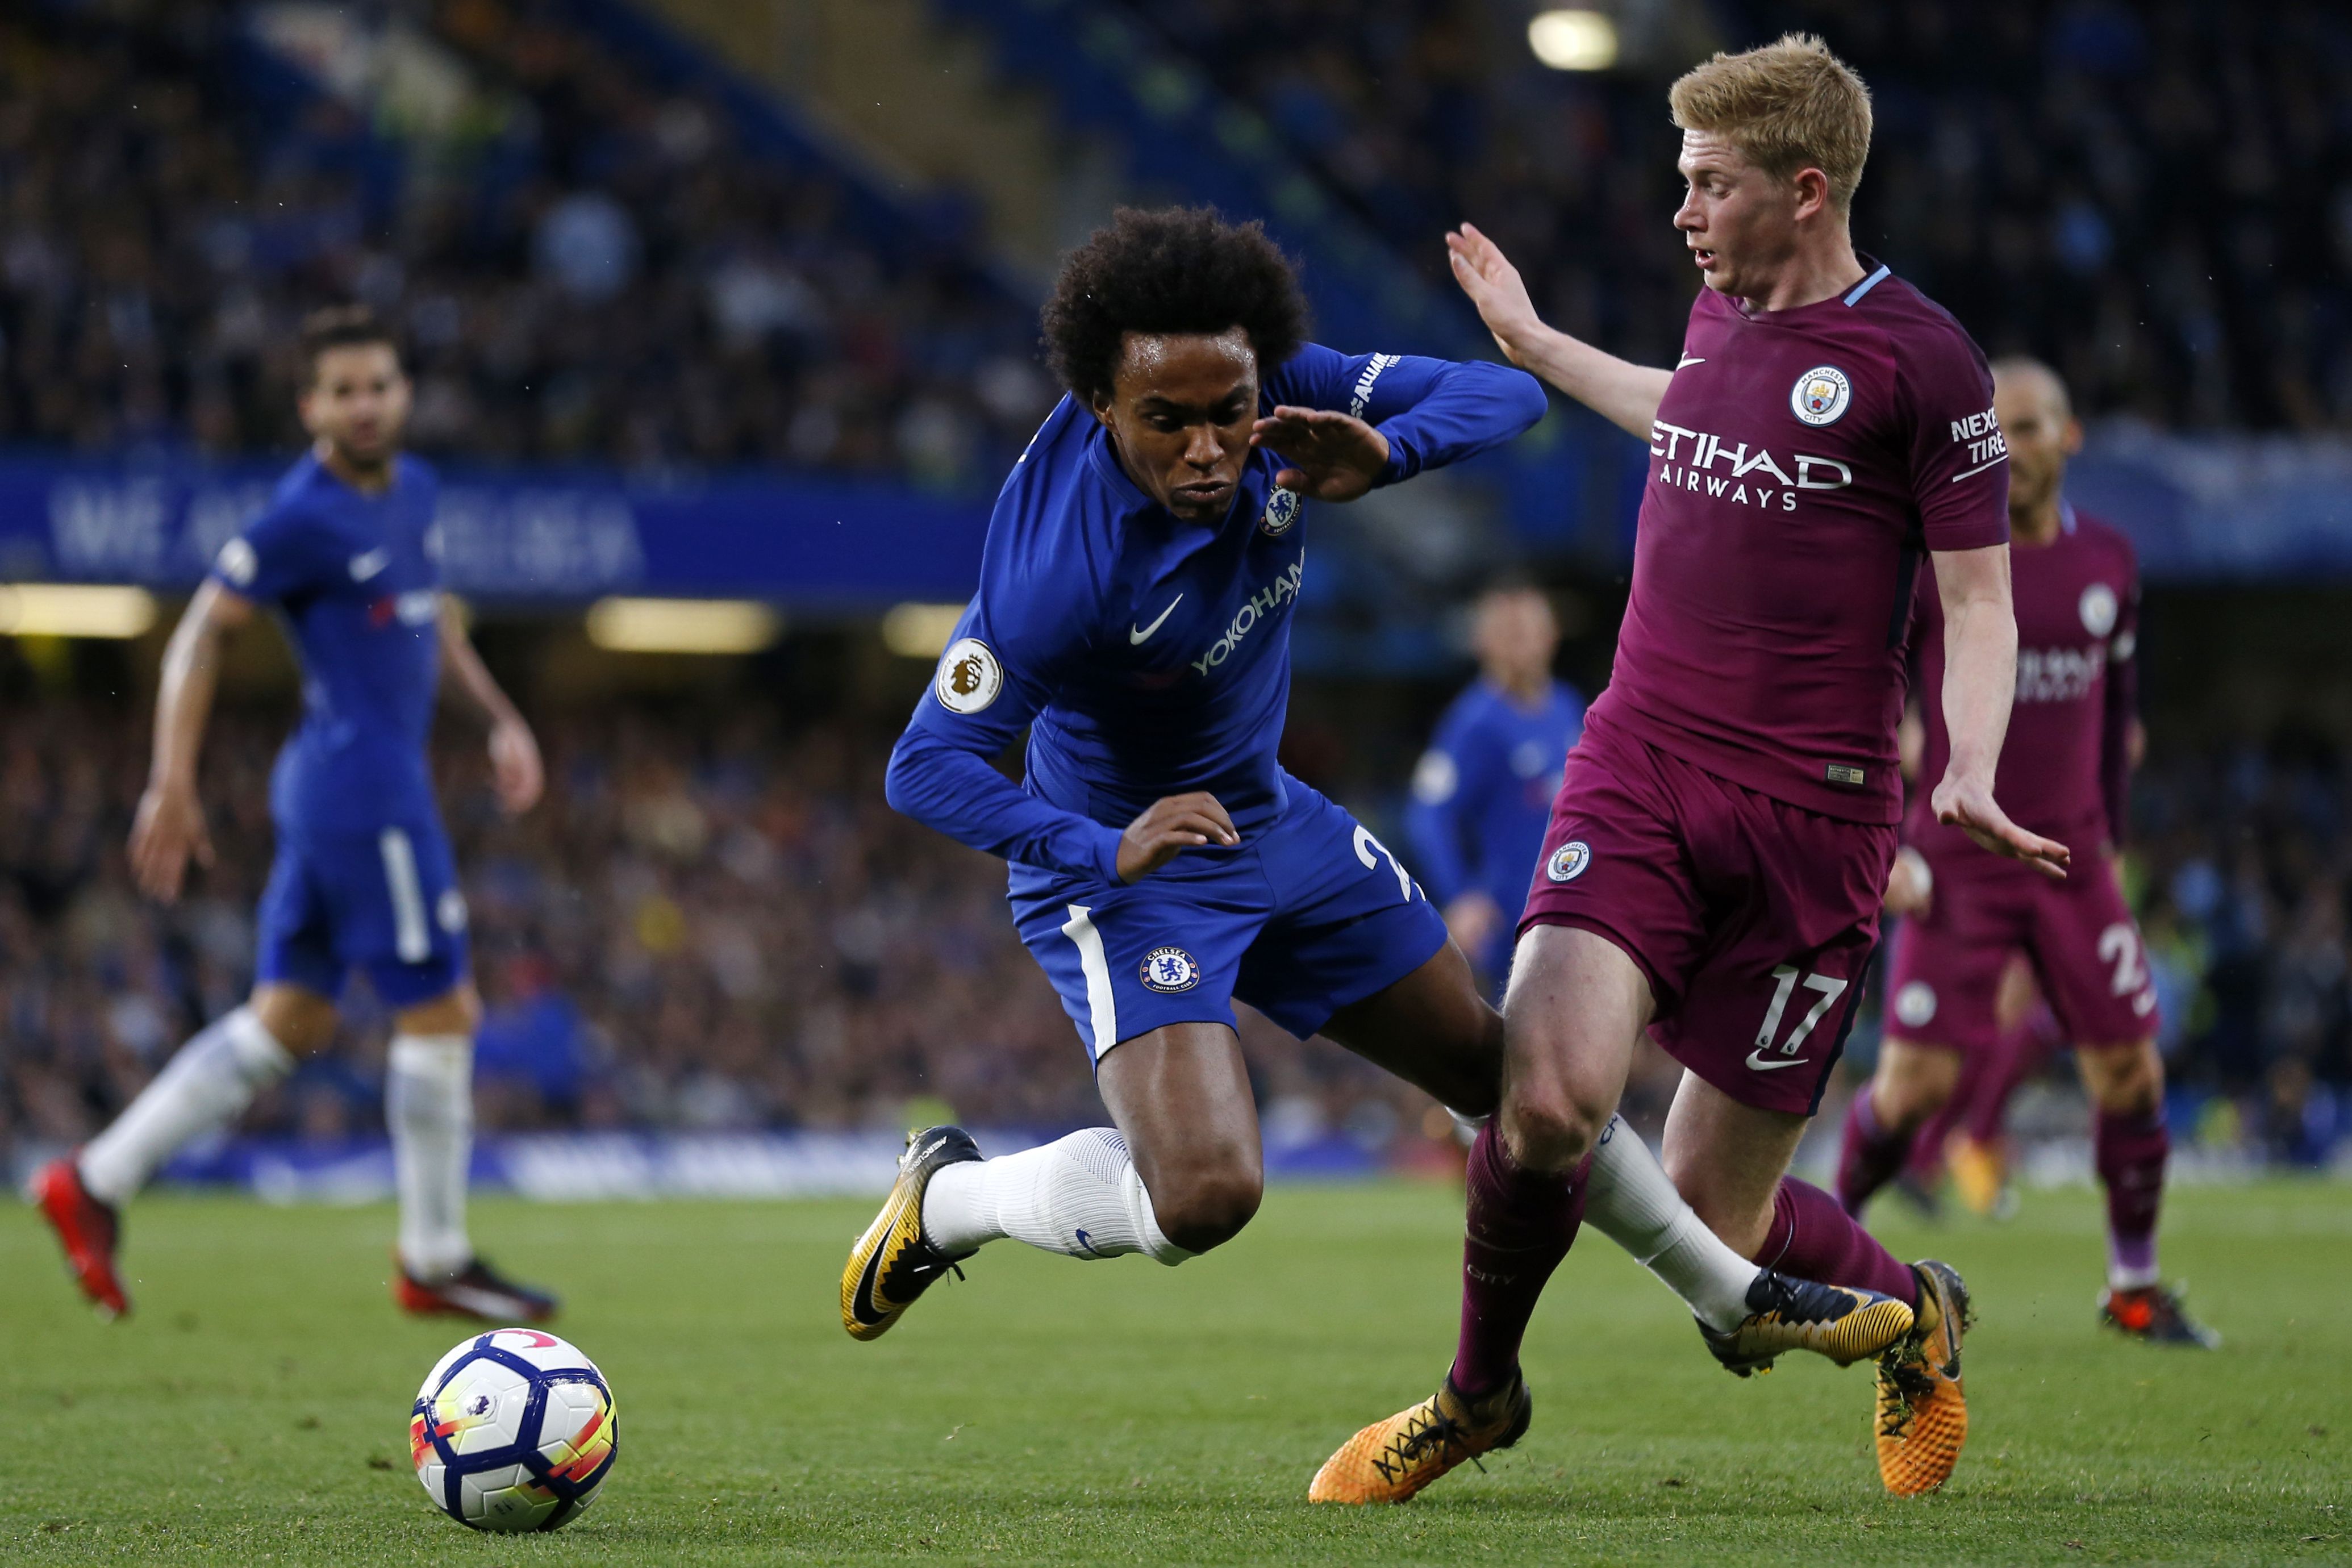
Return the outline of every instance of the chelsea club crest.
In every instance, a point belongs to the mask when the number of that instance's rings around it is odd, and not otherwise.
[[[1262,532],[1269,538],[1278,537],[1288,531],[1297,520],[1301,510],[1301,499],[1297,492],[1277,487],[1271,492],[1259,526]]]
[[[1199,983],[1201,973],[1198,963],[1188,952],[1180,947],[1164,946],[1150,952],[1140,965],[1139,977],[1147,987],[1157,992],[1171,994],[1190,990]]]

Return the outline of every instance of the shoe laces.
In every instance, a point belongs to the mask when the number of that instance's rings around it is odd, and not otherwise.
[[[1457,1418],[1447,1414],[1434,1401],[1416,1409],[1408,1418],[1403,1431],[1389,1442],[1371,1463],[1386,1480],[1394,1482],[1402,1472],[1433,1451],[1443,1459],[1452,1448],[1463,1450],[1462,1455],[1484,1474],[1484,1465],[1475,1453],[1469,1452],[1465,1428]]]

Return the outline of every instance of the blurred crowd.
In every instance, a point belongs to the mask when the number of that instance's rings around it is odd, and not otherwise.
[[[2060,366],[2089,412],[2135,414],[2176,426],[2352,428],[2352,12],[2310,0],[2240,6],[2221,0],[1723,0],[1722,5],[1619,6],[1622,69],[1591,75],[1545,70],[1528,52],[1524,7],[1468,0],[1167,0],[1134,10],[1232,94],[1259,107],[1296,152],[1443,287],[1442,229],[1467,216],[1490,232],[1522,268],[1541,309],[1560,326],[1647,363],[1672,362],[1696,277],[1668,220],[1679,198],[1664,83],[1711,47],[1743,47],[1792,28],[1821,32],[1873,85],[1878,132],[1854,216],[1856,239],[1952,310],[1991,353],[2032,352]]]
[[[469,901],[477,973],[490,1008],[478,1054],[478,1098],[486,1128],[894,1129],[933,1110],[987,1125],[1050,1129],[1097,1121],[1102,1114],[1075,1030],[1013,933],[1003,903],[1003,866],[893,816],[880,799],[879,774],[897,714],[785,724],[766,705],[671,706],[541,715],[551,776],[548,800],[520,822],[498,814],[476,736],[448,735],[438,765]],[[232,708],[215,724],[204,784],[219,858],[175,909],[143,903],[130,886],[121,847],[145,766],[144,725],[120,701],[42,697],[0,704],[0,1154],[79,1140],[103,1122],[200,1023],[240,1001],[249,982],[253,908],[269,864],[266,774],[285,715]],[[2323,1160],[2352,1120],[2352,946],[2346,931],[2352,774],[2317,752],[2251,749],[2159,763],[2141,781],[2133,868],[2167,1021],[2164,1046],[2177,1083],[2199,1093],[2200,1142],[2289,1161]],[[1326,1042],[1302,1047],[1253,1016],[1244,1037],[1272,1140],[1345,1136],[1376,1148],[1411,1140],[1433,1108]],[[358,981],[341,1042],[265,1100],[252,1126],[325,1138],[376,1130],[386,1020]],[[1636,1083],[1632,1110],[1654,1123],[1672,1074]]]
[[[639,468],[765,461],[961,487],[1001,472],[1052,398],[1034,359],[1031,313],[973,265],[951,212],[893,216],[735,117],[711,90],[664,79],[548,0],[422,0],[380,7],[244,7],[225,0],[126,0],[102,6],[43,0],[0,16],[0,439],[107,449],[186,446],[209,453],[292,446],[295,322],[318,303],[358,297],[397,322],[414,353],[418,445],[478,458],[615,461]]]
[[[437,757],[446,814],[466,880],[476,972],[488,1008],[478,1052],[478,1108],[486,1128],[899,1129],[915,1105],[943,1106],[977,1125],[1055,1129],[1102,1118],[1078,1037],[1004,912],[1003,865],[898,818],[883,803],[879,777],[895,724],[783,727],[765,718],[625,708],[541,720],[551,784],[545,803],[520,821],[500,816],[475,737],[452,733]],[[0,1166],[12,1142],[70,1143],[96,1131],[202,1022],[241,1002],[250,981],[254,910],[269,866],[267,776],[283,715],[227,710],[208,740],[204,786],[218,859],[170,910],[140,900],[121,849],[147,762],[144,726],[121,705],[49,697],[0,708]],[[1416,1108],[1374,1070],[1326,1046],[1307,1052],[1259,1019],[1247,1031],[1260,1091],[1286,1139],[1351,1128],[1380,1140]],[[389,1020],[358,980],[340,1044],[268,1096],[248,1126],[326,1138],[380,1128],[382,1058]]]

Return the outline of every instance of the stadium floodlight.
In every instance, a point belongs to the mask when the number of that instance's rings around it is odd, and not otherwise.
[[[146,590],[133,586],[104,584],[20,584],[0,585],[0,636],[123,639],[138,637],[149,630],[156,619],[156,601]]]
[[[1614,21],[1602,12],[1577,7],[1540,11],[1528,23],[1528,37],[1530,49],[1542,65],[1557,70],[1583,71],[1606,70],[1615,64],[1618,57],[1618,34]]]
[[[593,604],[587,612],[584,627],[592,643],[609,651],[712,655],[753,653],[771,646],[783,631],[783,617],[771,606],[756,601],[607,597]]]
[[[959,604],[928,604],[908,602],[893,606],[882,618],[881,633],[885,645],[892,654],[905,658],[929,660],[940,658],[966,606]]]

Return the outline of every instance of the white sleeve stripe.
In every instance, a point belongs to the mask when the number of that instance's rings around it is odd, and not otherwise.
[[[2008,456],[2005,452],[2000,456],[1988,462],[1953,477],[1952,482],[1958,482],[1988,470],[1991,468],[2008,460]]]

